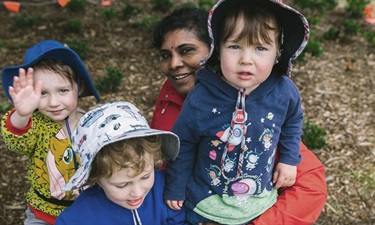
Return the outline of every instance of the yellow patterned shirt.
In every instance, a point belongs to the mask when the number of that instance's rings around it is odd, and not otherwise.
[[[28,126],[22,133],[18,129],[12,126],[8,117],[13,112],[9,112],[3,116],[1,122],[2,136],[8,149],[19,154],[26,155],[29,159],[27,174],[28,179],[31,184],[31,186],[27,193],[26,198],[27,202],[35,209],[42,211],[53,216],[57,216],[77,197],[78,191],[63,192],[61,189],[75,173],[74,158],[70,139],[64,133],[60,124],[53,121],[48,117],[39,112],[34,113]],[[79,163],[79,157],[77,154],[76,159],[78,165]]]

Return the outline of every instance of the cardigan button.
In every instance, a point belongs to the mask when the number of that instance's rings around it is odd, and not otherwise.
[[[165,110],[166,111],[164,107],[161,112],[161,114],[165,114]]]
[[[167,93],[165,96],[165,98],[168,98],[169,97]]]

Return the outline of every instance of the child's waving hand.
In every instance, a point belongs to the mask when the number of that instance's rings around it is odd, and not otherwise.
[[[15,76],[13,80],[13,86],[9,86],[9,93],[12,98],[15,107],[15,111],[11,118],[11,122],[17,127],[25,127],[28,121],[32,114],[38,106],[41,97],[41,93],[42,81],[37,81],[34,86],[33,72],[33,68],[28,68],[27,73],[26,73],[25,69],[21,68],[19,70],[19,76]]]
[[[17,111],[20,116],[30,116],[38,106],[41,96],[41,91],[42,81],[37,81],[34,87],[33,73],[33,69],[28,67],[27,73],[22,67],[19,71],[19,76],[15,76],[13,82],[13,88],[11,85],[9,88],[9,92],[13,100],[14,105]]]

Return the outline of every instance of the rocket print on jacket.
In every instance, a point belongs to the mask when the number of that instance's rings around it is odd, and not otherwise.
[[[216,187],[224,185],[224,189],[231,193],[232,196],[237,199],[239,203],[244,202],[253,195],[258,195],[264,192],[265,185],[264,174],[272,172],[274,158],[276,149],[273,145],[273,138],[274,134],[273,127],[273,121],[274,115],[271,111],[266,115],[258,115],[259,122],[253,122],[254,126],[263,126],[263,128],[256,129],[251,129],[252,123],[248,121],[247,113],[242,110],[236,110],[233,114],[233,119],[230,125],[226,123],[221,127],[225,129],[217,132],[216,135],[219,139],[213,140],[208,144],[212,147],[209,153],[209,158],[215,162],[211,163],[209,168],[206,168],[207,175],[211,180],[211,185]],[[235,173],[236,170],[240,170],[238,176],[233,179],[228,179],[224,174]],[[221,161],[222,165],[218,165],[219,160],[224,153],[225,159]],[[225,146],[226,144],[228,153],[225,153]],[[237,147],[241,146],[240,151]]]
[[[228,142],[228,150],[229,152],[233,150],[235,146],[236,146],[242,142],[244,133],[246,133],[246,127],[245,123],[247,120],[247,113],[242,110],[238,110],[236,111],[235,120],[231,122],[233,123],[225,131],[221,131],[217,133],[217,136],[224,142]],[[232,127],[233,125],[233,130],[231,129]]]

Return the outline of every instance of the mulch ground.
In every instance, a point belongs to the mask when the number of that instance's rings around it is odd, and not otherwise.
[[[351,36],[340,34],[339,39],[334,41],[322,40],[323,54],[317,58],[307,54],[304,60],[295,65],[292,78],[301,92],[305,116],[326,131],[327,146],[314,152],[326,167],[326,179],[328,191],[327,202],[316,224],[375,224],[375,118],[374,114],[375,104],[375,47],[369,47],[362,34]],[[88,41],[89,45],[89,55],[85,63],[94,78],[104,75],[107,67],[112,67],[124,72],[125,78],[118,92],[114,93],[101,93],[103,101],[127,100],[137,105],[150,121],[158,92],[165,78],[160,72],[158,53],[152,46],[150,40],[150,31],[140,24],[145,15],[162,16],[166,13],[154,12],[147,1],[125,1],[139,4],[143,9],[142,14],[128,20],[119,19],[121,15],[110,21],[103,20],[100,15],[101,6],[90,2],[86,12],[78,15],[56,6],[26,8],[20,12],[26,14],[35,13],[41,16],[43,20],[39,25],[20,29],[15,24],[15,14],[0,8],[0,22],[1,26],[0,39],[3,44],[0,48],[0,70],[5,66],[22,64],[24,51],[33,44],[44,39],[54,39],[64,42],[69,38]],[[26,205],[24,196],[28,186],[26,175],[27,158],[7,151],[2,140],[0,140],[0,200],[0,224],[22,224]],[[317,33],[323,33],[328,30],[330,24],[337,23],[345,19],[345,15],[342,10],[337,10],[321,18],[321,22],[313,29]],[[84,32],[80,34],[70,33],[63,29],[67,18],[79,17],[84,24]],[[93,99],[89,98],[80,103],[85,110],[96,106]],[[375,30],[375,26],[363,23],[362,30]],[[1,106],[8,102],[4,94],[0,93]],[[125,3],[118,2],[118,7]]]

